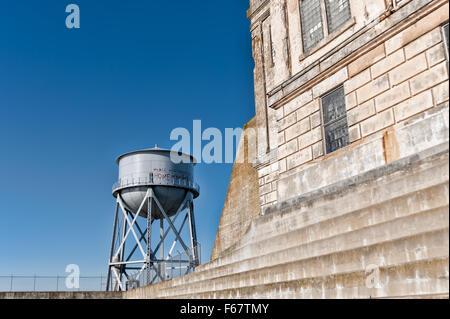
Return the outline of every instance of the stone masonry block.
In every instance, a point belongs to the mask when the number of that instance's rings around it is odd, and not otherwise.
[[[356,98],[356,94],[357,93],[353,92],[347,95],[346,94],[346,99],[345,101],[346,105],[346,109],[349,110],[356,106],[357,104]]]
[[[444,61],[446,58],[445,48],[443,43],[441,43],[427,50],[427,58],[429,66],[430,67],[431,67],[442,61]]]
[[[275,202],[277,199],[277,191],[274,191],[270,193],[266,195],[265,194],[265,199],[266,203],[268,203]]]
[[[269,184],[278,178],[278,172],[274,172],[270,174],[265,177],[265,183],[268,184]],[[276,163],[277,165],[279,164],[277,163]]]
[[[444,63],[439,64],[432,68],[418,75],[410,80],[411,90],[412,94],[414,95],[422,91],[432,87],[439,83],[440,83],[448,79],[447,62],[442,62]]]
[[[291,114],[286,116],[279,121],[279,131],[283,131],[284,130],[288,127],[292,125],[297,122],[296,114],[294,113]]]
[[[287,115],[297,110],[304,105],[312,100],[312,91],[308,90],[299,96],[295,98],[291,101],[284,105],[284,111],[285,115]]]
[[[359,125],[355,125],[349,128],[349,139],[350,143],[351,143],[361,138],[360,126]]]
[[[311,147],[308,147],[292,155],[287,158],[287,169],[291,169],[307,162],[312,160],[312,151]]]
[[[384,75],[372,81],[357,90],[357,99],[358,103],[362,103],[389,89],[389,85],[388,76]]]
[[[284,159],[283,159],[278,162],[279,164],[279,172],[282,173],[286,171],[287,170],[286,159],[285,157]]]
[[[347,94],[353,91],[367,83],[370,82],[371,78],[370,68],[367,68],[366,70],[351,78],[347,81],[344,84],[345,93]]]
[[[348,79],[348,76],[347,67],[344,67],[315,86],[313,88],[313,95],[315,98],[320,96],[331,90]]]
[[[285,143],[285,140],[284,131],[280,133],[278,133],[277,140],[278,145],[281,145]]]
[[[348,65],[349,72],[349,76],[352,77],[369,67],[371,65],[385,57],[385,49],[384,44],[382,44],[377,47],[362,56]]]
[[[375,114],[375,107],[374,100],[370,100],[366,102],[353,109],[348,112],[347,117],[348,125],[351,126]]]
[[[366,120],[361,123],[361,133],[363,137],[364,137],[371,134],[376,132],[386,127],[394,124],[394,117],[392,109],[389,109],[385,111],[377,114],[377,115],[370,118]]]
[[[273,181],[272,184],[272,188],[275,192],[277,190],[278,186],[278,182],[277,181]]]
[[[271,174],[272,173],[277,172],[279,168],[278,162],[276,162],[270,165]]]
[[[427,63],[425,53],[419,55],[399,66],[389,72],[391,83],[394,86],[406,80],[427,69]]]
[[[298,150],[297,139],[293,139],[293,140],[283,145],[278,148],[278,156],[280,159],[285,157],[297,151]]]
[[[432,92],[434,99],[435,103],[438,105],[444,102],[449,100],[449,81],[447,81],[433,88]]]
[[[261,196],[260,197],[260,205],[262,205],[260,206],[265,205],[265,196],[263,195]]]
[[[321,141],[312,146],[313,153],[313,157],[316,158],[317,158],[323,155],[324,153],[323,146],[323,142]]]
[[[441,25],[441,24],[449,19],[449,5],[448,3],[438,8],[422,19],[401,32],[385,42],[386,49],[386,53],[389,54],[404,46],[428,32]]]
[[[267,183],[269,184],[266,184],[260,187],[259,190],[260,195],[264,195],[272,191],[271,183]]]
[[[410,96],[410,91],[408,82],[405,82],[380,95],[375,99],[376,111],[380,112],[396,104],[401,102],[406,99]]]
[[[397,121],[403,120],[411,116],[421,112],[433,106],[433,101],[432,97],[431,90],[428,90],[398,105],[394,109],[395,113],[395,117]]]
[[[285,133],[286,141],[289,141],[294,138],[299,136],[304,133],[310,130],[310,122],[309,117],[308,117],[298,122],[292,126],[286,129]]]
[[[260,178],[266,175],[270,174],[271,170],[270,172],[270,166],[266,166],[264,167],[263,167],[258,170],[258,174],[259,178]]]
[[[297,121],[299,121],[308,116],[320,110],[320,100],[318,99],[313,100],[313,101],[302,107],[296,112],[297,116]]]
[[[259,186],[263,186],[264,184],[264,178],[259,178],[258,182]]]
[[[400,49],[376,63],[371,68],[372,77],[375,78],[379,77],[380,75],[384,74],[399,65],[403,63],[405,60],[403,49]]]
[[[320,112],[317,112],[310,116],[311,124],[311,128],[314,128],[320,125],[321,123],[321,117]]]
[[[315,143],[319,141],[322,137],[322,129],[320,126],[298,137],[298,143],[299,149],[302,149]]]
[[[283,106],[279,107],[276,111],[276,116],[277,120],[279,120],[283,118],[284,116],[284,107]]]
[[[406,59],[408,60],[438,43],[442,41],[440,28],[436,28],[429,32],[410,43],[404,48],[405,52]]]

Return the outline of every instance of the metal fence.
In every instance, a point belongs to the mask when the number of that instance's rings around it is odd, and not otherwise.
[[[128,273],[120,279],[123,289],[128,290],[157,283],[161,281],[179,277],[190,273],[193,269],[191,264],[190,257],[186,252],[181,252],[177,251],[175,254],[169,253],[165,260],[155,264],[155,266],[148,271],[145,267],[142,268],[138,271]],[[194,249],[199,262],[201,259],[201,247],[199,243]],[[114,290],[119,287],[113,285],[109,288]]]
[[[121,289],[128,290],[149,285],[155,284],[162,281],[186,275],[190,273],[194,270],[191,257],[185,252],[176,251],[173,255],[172,250],[165,259],[154,263],[150,269],[147,269],[143,263],[134,268],[134,271],[129,271],[131,267],[122,275],[114,275],[114,270],[113,270],[111,282],[109,289],[112,290],[116,290]],[[201,247],[199,243],[194,249],[196,257],[200,262],[201,258]],[[116,281],[119,277],[116,276],[120,276],[120,284]]]
[[[79,288],[68,288],[66,284],[67,275],[59,276],[42,276],[34,275],[30,276],[14,275],[7,275],[3,276],[0,276],[0,292],[20,292],[43,291],[47,292],[56,291],[106,291],[106,276],[79,276]]]

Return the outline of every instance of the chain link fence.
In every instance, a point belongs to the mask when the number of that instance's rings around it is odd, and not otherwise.
[[[30,292],[35,291],[39,292],[68,291],[106,291],[106,276],[79,276],[79,288],[68,288],[66,283],[67,275],[61,276],[40,276],[34,275],[30,276],[14,275],[6,275],[4,276],[0,276],[0,292]]]
[[[170,253],[169,254],[164,261],[161,260],[153,264],[152,268],[148,269],[146,266],[142,266],[138,271],[138,266],[133,272],[132,267],[127,268],[132,271],[128,271],[123,275],[122,275],[120,280],[122,289],[127,290],[138,288],[185,275],[191,273],[194,269],[190,255],[185,252],[176,251],[174,254]],[[201,246],[199,243],[194,249],[195,256],[200,262],[201,258]],[[118,290],[120,286],[116,282],[116,278],[113,273],[112,286],[109,288],[113,290]]]

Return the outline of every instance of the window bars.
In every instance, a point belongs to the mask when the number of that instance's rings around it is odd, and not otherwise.
[[[327,14],[328,26],[329,34],[335,31],[342,25],[351,18],[351,16],[349,0],[325,0]]]
[[[313,47],[319,42],[323,39],[324,35],[323,30],[323,26],[321,6],[320,0],[301,0],[301,18],[302,34],[304,51],[307,51]]]
[[[326,143],[326,153],[331,153],[349,144],[349,139],[347,117],[345,102],[344,88],[341,86],[322,97],[322,105],[324,128]]]
[[[351,18],[351,13],[349,0],[301,0],[300,7],[303,45],[304,52],[307,52],[315,46],[326,36],[336,31],[346,22]]]

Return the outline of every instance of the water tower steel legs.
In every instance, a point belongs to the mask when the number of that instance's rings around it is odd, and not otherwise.
[[[186,273],[198,266],[200,262],[196,232],[193,205],[193,197],[192,193],[188,192],[176,213],[171,219],[164,210],[152,187],[149,187],[145,196],[138,210],[134,212],[127,208],[124,203],[120,194],[117,195],[117,201],[114,220],[112,241],[108,268],[107,283],[107,290],[126,290],[123,284],[123,275],[126,275],[127,280],[134,279],[138,281],[145,269],[147,284],[153,283],[157,278],[162,281],[166,279],[168,273],[166,269],[166,265],[170,265],[170,269],[176,269],[176,263],[178,263],[180,269],[186,267]],[[158,245],[153,246],[151,241],[152,233],[152,225],[155,220],[152,213],[153,204],[156,204],[163,216],[160,220],[160,233]],[[173,250],[178,242],[181,245],[189,260],[171,260]],[[142,210],[147,202],[147,208],[146,228],[143,232],[137,222]],[[181,233],[188,218],[189,218],[190,248],[186,245],[182,238]],[[175,236],[174,240],[166,257],[165,255],[164,246],[165,237],[172,231]],[[135,243],[125,260],[125,242],[130,239],[130,233],[134,239]],[[174,224],[179,215],[187,206],[187,213],[183,220],[179,229],[176,229]],[[127,270],[139,270],[135,278],[131,278]],[[132,260],[132,257],[138,254],[138,250],[143,258],[136,260]],[[121,236],[119,246],[116,247],[117,237],[121,229]],[[123,218],[120,224],[119,219],[120,211],[122,212]],[[168,227],[164,231],[164,220],[167,221]],[[157,252],[160,248],[160,259],[157,258]],[[152,279],[152,271],[155,274]],[[142,241],[145,243],[143,248]],[[181,264],[187,264],[182,267]]]
[[[113,259],[113,255],[115,246],[116,236],[116,230],[118,222],[118,219],[119,205],[117,201],[116,205],[114,218],[113,231],[111,243],[110,254],[109,258],[109,262],[111,263]],[[108,269],[107,276],[106,289],[109,290],[111,275],[111,266],[109,266]]]
[[[150,261],[151,260],[150,256],[152,255],[151,244],[151,229],[153,220],[152,219],[152,196],[148,196],[147,201],[148,208],[147,219],[147,252],[146,267],[147,271],[146,272],[147,278],[146,282],[149,283],[151,282],[151,267],[153,266]],[[152,194],[154,190],[150,189],[150,195],[153,195]]]
[[[191,201],[188,206],[189,226],[190,231],[191,247],[193,248],[192,253],[193,253],[193,257],[192,259],[194,264],[193,267],[195,267],[199,264],[198,247],[196,231],[194,214],[193,201]]]

